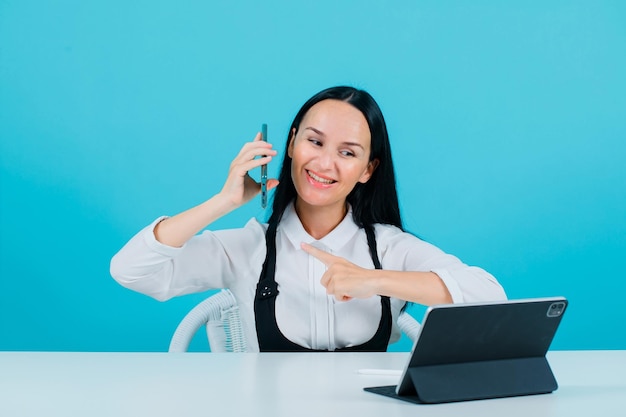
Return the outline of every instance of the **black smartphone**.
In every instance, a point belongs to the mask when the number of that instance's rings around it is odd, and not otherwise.
[[[267,204],[267,165],[265,164],[261,166],[261,202],[262,208],[266,208]],[[267,124],[262,124],[262,128],[261,130],[262,136],[262,140],[267,142]]]

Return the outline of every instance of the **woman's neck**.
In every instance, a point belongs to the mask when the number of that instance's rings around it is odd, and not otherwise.
[[[314,238],[318,240],[329,234],[345,217],[347,213],[347,207],[345,203],[340,205],[323,207],[311,206],[297,198],[294,206],[297,214],[306,232]]]

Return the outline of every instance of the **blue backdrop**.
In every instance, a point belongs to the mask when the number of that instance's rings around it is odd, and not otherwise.
[[[511,298],[564,295],[572,302],[553,345],[554,349],[626,349],[626,334],[621,328],[626,316],[620,298],[626,289],[623,261],[626,250],[626,5],[619,0],[515,1],[329,1],[303,2],[235,0],[229,1],[108,1],[104,2],[0,0],[0,350],[165,351],[178,320],[207,294],[196,294],[161,303],[118,286],[109,276],[109,259],[133,234],[160,214],[174,214],[202,201],[221,189],[230,161],[264,122],[269,124],[271,142],[282,152],[290,121],[306,98],[326,86],[348,84],[367,89],[379,102],[387,119],[397,171],[403,216],[409,229],[468,263],[485,267],[501,281]],[[257,200],[217,222],[216,227],[241,227],[251,216],[265,217]],[[405,340],[394,349],[410,349]]]

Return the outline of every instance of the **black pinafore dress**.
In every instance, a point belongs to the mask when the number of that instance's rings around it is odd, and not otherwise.
[[[319,352],[325,350],[316,350],[303,347],[286,338],[278,327],[275,314],[275,304],[276,298],[279,293],[278,286],[275,280],[276,254],[276,236],[277,224],[270,223],[266,235],[267,252],[261,275],[257,287],[254,302],[255,322],[260,352]],[[386,351],[391,335],[392,323],[392,317],[389,296],[380,296],[382,313],[377,331],[371,339],[359,345],[336,349],[336,353],[343,351],[350,352],[360,351],[367,352],[382,352]],[[373,228],[369,226],[364,228],[366,235],[371,256],[376,269],[382,269],[377,253],[375,235]]]

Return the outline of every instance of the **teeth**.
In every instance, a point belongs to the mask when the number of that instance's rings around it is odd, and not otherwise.
[[[331,184],[335,181],[331,180],[324,179],[316,175],[309,171],[307,171],[310,176],[315,180],[321,183],[327,184]]]

